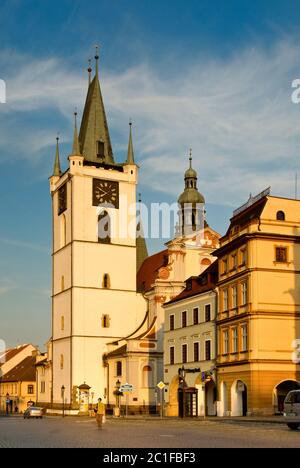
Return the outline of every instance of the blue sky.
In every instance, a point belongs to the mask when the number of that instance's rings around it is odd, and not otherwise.
[[[212,227],[223,234],[233,209],[242,204],[251,192],[255,194],[271,184],[273,195],[294,196],[294,172],[299,169],[300,125],[300,107],[291,103],[291,82],[300,76],[300,3],[295,1],[201,0],[174,1],[158,0],[111,0],[107,1],[59,0],[0,0],[0,77],[7,82],[7,105],[0,104],[0,169],[1,173],[0,278],[0,336],[10,345],[29,341],[42,345],[50,335],[50,264],[51,223],[48,179],[52,168],[56,133],[60,132],[64,168],[72,140],[72,115],[75,105],[81,115],[87,85],[86,64],[96,42],[101,44],[101,83],[108,117],[114,152],[119,162],[125,158],[128,134],[128,118],[133,118],[135,154],[141,166],[140,185],[144,201],[174,201],[183,188],[183,173],[186,167],[189,146],[193,148],[194,165],[198,172],[200,191],[204,193],[207,203],[207,218]],[[161,247],[161,241],[149,244],[152,252]]]

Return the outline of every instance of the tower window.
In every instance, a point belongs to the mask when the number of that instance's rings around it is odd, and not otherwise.
[[[97,157],[102,160],[104,159],[104,142],[100,140],[101,141],[97,141]]]
[[[104,314],[102,317],[102,328],[109,328],[110,324],[110,318],[108,314]]]
[[[64,316],[61,316],[61,329],[63,332],[65,324],[64,320]]]
[[[286,263],[287,261],[287,248],[285,247],[276,247],[276,262],[281,263]]]
[[[277,220],[281,221],[285,221],[285,213],[282,211],[278,211],[276,217]]]
[[[103,243],[110,243],[111,241],[111,228],[110,217],[107,211],[103,210],[98,217],[98,242]]]
[[[60,369],[62,370],[64,367],[64,356],[62,353],[60,356]]]
[[[62,276],[61,279],[61,291],[64,291],[65,287],[64,276]]]
[[[105,273],[103,276],[103,280],[102,285],[103,288],[108,289],[110,288],[110,278],[109,274]]]

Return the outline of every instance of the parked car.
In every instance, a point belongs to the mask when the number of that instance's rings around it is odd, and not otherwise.
[[[24,419],[31,418],[38,418],[42,419],[44,412],[43,413],[43,408],[33,406],[29,406],[25,411],[23,417],[24,415]]]
[[[289,428],[293,430],[297,430],[300,426],[300,390],[293,390],[295,391],[290,391],[286,397],[284,403],[284,416],[286,420],[286,422]]]

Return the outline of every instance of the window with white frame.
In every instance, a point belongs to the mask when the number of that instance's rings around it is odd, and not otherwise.
[[[241,336],[242,340],[241,347],[241,351],[243,352],[247,351],[248,347],[248,328],[247,324],[243,324],[241,327]]]
[[[242,305],[246,305],[247,304],[247,300],[248,292],[247,282],[243,282],[241,286],[242,294]]]
[[[232,351],[233,353],[237,353],[238,351],[238,331],[237,327],[234,327],[232,330]]]
[[[237,285],[233,285],[232,288],[232,306],[233,308],[237,308],[238,303],[237,302]]]
[[[223,292],[223,311],[227,311],[228,309],[228,289],[224,289]]]
[[[225,355],[229,353],[229,332],[230,331],[226,330],[223,333],[223,354],[225,354]]]

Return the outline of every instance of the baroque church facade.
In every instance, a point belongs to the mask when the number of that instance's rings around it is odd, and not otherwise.
[[[174,238],[166,244],[166,249],[148,258],[145,239],[136,235],[139,230],[139,216],[136,209],[136,193],[139,169],[134,158],[131,128],[129,138],[127,159],[123,164],[115,161],[99,81],[98,62],[99,58],[96,54],[96,70],[93,79],[89,68],[89,85],[79,135],[77,131],[76,113],[73,146],[72,151],[68,158],[69,164],[65,173],[61,171],[58,141],[56,151],[53,174],[50,178],[50,189],[52,200],[53,249],[52,254],[52,318],[50,398],[50,405],[53,410],[59,410],[63,406],[70,411],[79,411],[88,403],[96,402],[99,395],[110,408],[116,405],[116,391],[118,384],[130,383],[134,388],[127,398],[127,402],[133,411],[148,410],[156,404],[156,384],[163,379],[164,319],[163,304],[178,295],[185,287],[185,280],[204,271],[214,260],[212,253],[219,245],[219,234],[212,230],[205,221],[204,198],[197,189],[197,174],[192,167],[192,159],[185,175],[185,189],[179,200],[179,224]]]

